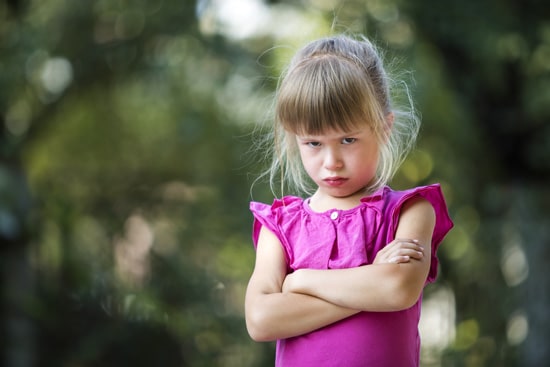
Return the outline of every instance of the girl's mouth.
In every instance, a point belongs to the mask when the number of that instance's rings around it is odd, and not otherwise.
[[[347,180],[346,178],[340,177],[329,177],[322,180],[328,185],[334,187],[343,185]]]

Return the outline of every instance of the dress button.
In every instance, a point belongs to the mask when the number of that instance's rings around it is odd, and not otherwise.
[[[336,220],[338,217],[339,216],[338,212],[335,211],[331,213],[330,217],[332,220]]]

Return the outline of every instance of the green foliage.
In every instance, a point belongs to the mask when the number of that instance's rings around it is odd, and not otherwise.
[[[254,126],[269,119],[271,97],[280,71],[295,47],[307,39],[334,32],[363,32],[377,41],[397,67],[414,71],[414,82],[409,85],[424,123],[417,151],[409,157],[393,183],[397,188],[437,181],[442,183],[456,226],[441,247],[441,287],[453,294],[450,343],[425,346],[424,366],[538,365],[549,359],[548,350],[537,343],[548,338],[548,299],[546,273],[548,233],[550,112],[550,29],[546,21],[549,9],[541,1],[381,1],[377,0],[265,2],[270,19],[257,12],[247,16],[247,22],[259,18],[272,25],[241,37],[232,34],[210,1],[20,1],[0,2],[0,263],[2,315],[0,354],[5,366],[152,366],[246,366],[273,365],[273,344],[256,344],[247,337],[243,317],[243,297],[255,255],[250,240],[251,217],[247,209],[251,191],[255,200],[271,200],[266,183],[251,184],[262,167],[261,157],[251,154]],[[437,296],[440,289],[427,288],[426,299]]]
[[[3,6],[3,32],[9,36],[2,44],[3,64],[9,71],[2,74],[3,158],[23,167],[31,192],[18,195],[34,205],[21,208],[6,205],[3,238],[15,231],[9,217],[12,209],[21,218],[35,218],[29,229],[33,240],[25,242],[21,232],[17,247],[7,247],[2,260],[33,276],[23,282],[24,292],[8,285],[4,293],[6,336],[3,347],[9,366],[23,353],[32,365],[159,365],[172,366],[254,365],[256,346],[249,342],[242,318],[242,296],[253,254],[248,231],[247,198],[249,182],[240,164],[245,149],[236,142],[246,131],[225,116],[223,101],[215,101],[216,90],[240,65],[218,49],[224,43],[198,35],[193,2],[133,2],[129,4],[106,2],[78,2],[30,2],[17,13]],[[19,178],[7,170],[2,191],[7,200],[22,189],[13,181]],[[22,315],[27,332],[20,333],[7,326]],[[248,58],[244,49],[232,58]],[[231,262],[217,254],[230,254]],[[14,276],[4,275],[4,280],[11,282]]]

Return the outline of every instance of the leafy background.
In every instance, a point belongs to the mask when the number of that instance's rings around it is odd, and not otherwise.
[[[386,58],[408,82],[424,124],[417,150],[405,163],[392,185],[399,188],[441,181],[456,226],[440,248],[441,271],[438,282],[426,290],[421,330],[423,339],[422,366],[542,366],[550,359],[549,278],[546,270],[549,264],[550,78],[550,8],[543,1],[483,0],[479,1],[327,0],[277,1],[245,0],[82,0],[0,0],[0,326],[0,354],[3,366],[268,366],[273,364],[273,343],[253,343],[246,334],[243,317],[243,296],[254,258],[250,237],[249,200],[272,200],[266,182],[253,183],[263,165],[262,155],[252,150],[256,126],[269,120],[269,111],[278,75],[295,49],[310,39],[338,32],[364,33],[386,50]]]

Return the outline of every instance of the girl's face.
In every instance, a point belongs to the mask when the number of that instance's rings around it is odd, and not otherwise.
[[[379,143],[370,127],[364,126],[351,131],[332,130],[320,135],[297,135],[296,138],[303,165],[310,178],[319,186],[315,195],[324,198],[345,198],[359,193],[363,194],[364,190],[375,177],[379,155]]]

